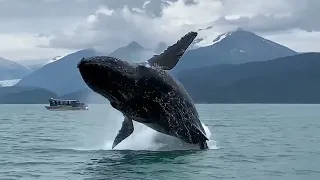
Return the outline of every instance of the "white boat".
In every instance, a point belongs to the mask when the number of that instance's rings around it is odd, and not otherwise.
[[[82,103],[78,100],[70,100],[56,99],[50,98],[49,101],[50,106],[45,106],[46,109],[52,111],[57,111],[74,110],[86,110],[90,109],[87,107],[89,106],[84,103]]]

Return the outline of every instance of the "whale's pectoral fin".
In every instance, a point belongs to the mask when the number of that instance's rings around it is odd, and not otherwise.
[[[123,122],[122,125],[122,126],[115,138],[112,146],[112,149],[121,142],[132,134],[134,130],[133,122],[132,119],[130,119],[126,117],[125,117]]]
[[[164,70],[170,70],[176,66],[176,65],[187,49],[196,37],[198,33],[196,32],[189,32],[173,45],[168,47],[165,51],[158,55],[155,55],[147,61],[150,66],[153,66],[158,67]]]

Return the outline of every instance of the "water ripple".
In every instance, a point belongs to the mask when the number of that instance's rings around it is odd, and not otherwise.
[[[161,180],[178,179],[201,179],[205,180],[220,179],[285,179],[292,180],[299,179],[318,180],[320,176],[319,166],[320,158],[320,116],[319,105],[197,105],[202,122],[206,124],[212,134],[210,138],[217,142],[218,149],[205,151],[189,150],[172,151],[122,150],[108,150],[107,142],[112,141],[119,129],[123,118],[119,114],[115,114],[107,105],[92,105],[89,112],[49,112],[41,105],[1,105],[2,112],[0,119],[0,138],[1,142],[0,151],[0,179],[130,179],[156,179]]]

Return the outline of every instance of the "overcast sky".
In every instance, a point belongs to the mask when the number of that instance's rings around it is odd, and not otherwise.
[[[18,61],[32,59],[51,59],[56,56],[63,55],[80,49],[94,47],[109,51],[135,40],[146,47],[154,47],[158,41],[173,43],[188,31],[213,25],[214,35],[241,27],[269,39],[284,45],[297,51],[320,51],[320,15],[320,0],[165,0],[56,0],[0,0],[0,57]]]

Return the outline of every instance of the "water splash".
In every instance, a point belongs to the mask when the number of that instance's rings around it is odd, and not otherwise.
[[[195,149],[199,149],[199,145],[195,145],[186,143],[177,138],[166,135],[158,132],[140,123],[133,121],[134,127],[134,132],[127,138],[117,145],[114,149],[119,150],[149,150],[153,151],[162,150],[174,150]],[[106,137],[106,140],[102,149],[107,150],[111,150],[112,145],[114,138],[119,130],[121,125],[120,125],[116,132],[111,136]],[[216,143],[211,137],[211,133],[208,127],[202,123],[206,133],[209,138],[209,141],[207,141],[209,149],[217,149]],[[123,116],[122,118],[117,118],[118,123],[121,124],[123,120]]]
[[[135,130],[134,130],[133,134],[123,141],[117,146],[113,149],[124,150],[154,150],[152,151],[161,150],[174,150],[195,149],[199,149],[199,145],[195,145],[186,143],[174,137],[169,136],[158,132],[142,124],[134,122],[134,126]],[[215,141],[210,139],[207,143],[208,143],[209,150],[210,149],[217,149],[216,143]],[[105,143],[105,145],[104,149],[106,150],[110,150],[113,142],[113,140],[110,140]],[[205,130],[208,137],[211,137],[211,133],[208,127],[203,124]]]
[[[111,148],[115,137],[120,129],[124,118],[122,114],[116,110],[110,107],[105,107],[104,105],[100,108],[91,108],[90,112],[87,117],[83,118],[94,120],[87,123],[97,121],[92,124],[88,124],[85,129],[82,130],[83,134],[83,138],[84,146],[81,148],[76,148],[76,150],[112,150]],[[127,138],[117,145],[113,150],[140,150],[159,151],[182,150],[187,150],[194,149],[199,150],[199,145],[195,145],[186,143],[177,138],[166,135],[158,132],[140,123],[133,121],[134,128],[134,132]],[[217,149],[216,142],[213,138],[211,133],[208,127],[202,123],[203,126],[209,140],[207,142],[209,149]],[[92,128],[96,129],[92,132]]]

